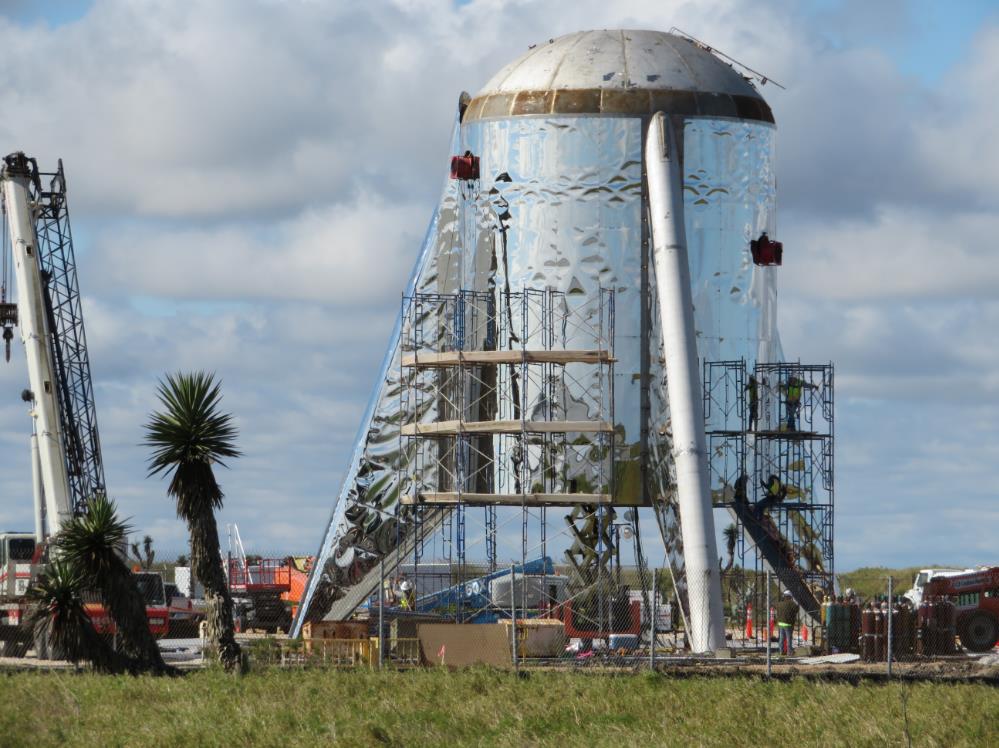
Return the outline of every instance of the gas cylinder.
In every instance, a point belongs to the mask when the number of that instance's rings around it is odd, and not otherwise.
[[[911,605],[904,598],[896,601],[896,618],[893,631],[894,646],[893,651],[895,656],[900,659],[909,658],[914,653],[915,643],[915,615]]]
[[[892,658],[897,660],[902,631],[901,632],[902,612],[898,604],[898,598],[892,597],[888,602],[888,613],[891,617],[891,638],[888,642],[888,646],[891,647],[891,654]]]
[[[821,620],[825,629],[825,639],[827,651],[831,652],[838,651],[838,643],[836,638],[835,617],[836,612],[834,598],[831,597],[824,601],[821,608]]]
[[[917,615],[917,653],[922,656],[932,656],[936,654],[936,631],[935,608],[932,596],[927,596],[921,601]]]
[[[956,619],[956,610],[953,601],[947,598],[941,598],[936,602],[937,640],[938,654],[951,655],[955,653]]]
[[[851,637],[851,630],[850,607],[840,600],[831,605],[829,614],[832,621],[828,627],[830,637],[836,650],[844,653],[857,645]]]
[[[853,601],[849,606],[850,645],[850,652],[859,652],[861,644],[861,627],[862,607],[859,602]]]
[[[876,661],[876,622],[875,618],[876,614],[872,603],[869,603],[867,607],[862,611],[861,618],[861,651],[862,659],[866,662],[872,662]]]
[[[876,604],[875,611],[875,660],[880,662],[887,660],[887,623],[888,609],[886,604],[883,600],[880,604]]]

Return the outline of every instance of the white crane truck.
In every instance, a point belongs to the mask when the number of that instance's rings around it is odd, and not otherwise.
[[[28,407],[32,425],[31,444],[35,532],[0,532],[0,638],[5,656],[23,656],[33,641],[26,624],[28,586],[46,559],[48,542],[72,516],[83,510],[87,499],[106,490],[81,305],[66,199],[66,186],[61,160],[55,173],[41,173],[35,160],[18,151],[5,157],[0,172],[0,191],[5,215],[2,284],[0,288],[0,323],[8,362],[14,325],[19,328],[26,355],[29,386],[21,395]],[[12,262],[17,291],[16,304],[8,299],[8,265]]]

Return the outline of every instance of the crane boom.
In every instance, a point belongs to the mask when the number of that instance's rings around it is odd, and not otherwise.
[[[0,177],[4,205],[10,232],[18,294],[18,323],[26,353],[32,405],[33,439],[37,441],[39,474],[44,504],[45,529],[36,527],[36,536],[44,537],[55,534],[73,515],[57,388],[58,384],[53,366],[52,343],[35,224],[36,208],[31,196],[33,165],[21,152],[6,157]]]
[[[0,161],[0,199],[5,214],[0,291],[0,333],[8,362],[14,326],[19,326],[26,355],[30,388],[21,395],[30,406],[32,421],[31,450],[35,532],[2,532],[0,538],[0,649],[5,656],[23,657],[33,641],[33,627],[29,614],[34,605],[26,594],[47,562],[48,545],[71,518],[86,512],[89,498],[106,493],[86,336],[66,199],[66,184],[61,160],[55,172],[40,172],[35,160],[18,151]],[[147,605],[151,632],[160,636],[166,631],[167,610]],[[13,257],[14,281],[18,289],[16,304],[8,300],[8,257]],[[36,655],[44,657],[46,637],[34,638]],[[9,232],[12,252],[7,256],[6,239]]]
[[[56,173],[37,173],[33,183],[38,210],[35,227],[39,245],[39,258],[55,368],[71,502],[77,515],[84,511],[88,499],[106,490],[88,350],[83,320],[82,305],[69,220],[64,170],[60,159]],[[44,187],[41,176],[51,179]]]

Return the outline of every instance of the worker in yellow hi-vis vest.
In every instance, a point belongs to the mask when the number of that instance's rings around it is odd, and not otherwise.
[[[411,610],[414,608],[415,600],[414,588],[411,582],[403,576],[399,584],[399,594],[400,606],[405,610]]]
[[[793,653],[792,638],[798,615],[798,607],[790,591],[785,591],[782,600],[777,606],[777,623],[779,631],[779,650],[784,655],[789,655]]]
[[[817,390],[817,386],[803,380],[800,376],[793,375],[788,378],[787,383],[782,383],[778,388],[784,393],[785,399],[785,406],[787,429],[791,431],[798,431],[798,420],[800,412],[802,395],[805,389]]]

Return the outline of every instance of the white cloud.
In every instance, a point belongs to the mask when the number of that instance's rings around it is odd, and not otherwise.
[[[979,34],[966,61],[944,78],[934,109],[921,124],[919,135],[919,149],[913,155],[927,164],[929,172],[940,190],[954,193],[971,206],[985,206],[995,214],[999,209],[999,146],[995,136],[995,124],[999,116],[999,104],[991,93],[999,81],[999,25],[983,28]],[[990,248],[996,248],[994,239]]]
[[[312,300],[348,307],[380,306],[399,295],[409,274],[429,216],[422,205],[392,203],[381,197],[362,192],[353,203],[336,203],[323,208],[309,208],[292,218],[263,225],[227,223],[218,227],[151,230],[142,225],[103,231],[96,243],[96,262],[106,270],[97,281],[103,290],[126,289],[132,294],[171,298],[260,301],[265,299]]]
[[[182,550],[184,535],[159,481],[146,481],[141,433],[157,377],[176,369],[207,368],[224,377],[226,404],[239,418],[245,455],[220,476],[229,498],[223,521],[234,521],[261,547],[308,551],[317,545],[412,262],[438,192],[458,93],[475,90],[527,45],[582,28],[678,26],[789,86],[763,88],[777,115],[781,237],[787,246],[782,282],[782,335],[789,355],[836,362],[840,399],[839,568],[884,559],[918,562],[909,537],[886,538],[885,525],[914,528],[947,490],[956,497],[938,538],[927,540],[927,552],[941,562],[962,532],[961,513],[979,512],[994,495],[987,467],[996,463],[997,428],[985,404],[999,391],[997,265],[999,149],[992,134],[999,29],[983,28],[968,59],[933,86],[904,74],[878,40],[909,34],[908,7],[849,3],[841,11],[810,15],[788,0],[703,2],[478,0],[464,4],[433,0],[360,3],[227,0],[204,4],[98,0],[85,18],[53,28],[1,20],[4,105],[0,139],[49,163],[66,158],[108,477],[125,511],[164,548]],[[0,516],[9,524],[30,524],[27,418],[16,399],[25,378],[17,350],[13,367],[0,369],[4,494],[26,499]],[[981,512],[980,532],[994,535],[996,517]]]
[[[844,301],[854,300],[961,299],[971,297],[989,298],[999,286],[999,264],[995,260],[999,244],[999,212],[931,211],[914,205],[904,208],[891,206],[878,209],[873,216],[842,220],[790,220],[782,235],[786,242],[782,282],[794,295],[816,299]]]

